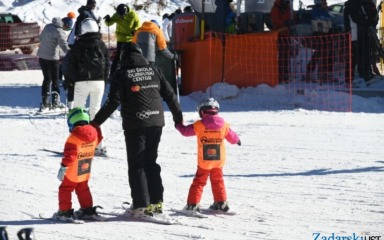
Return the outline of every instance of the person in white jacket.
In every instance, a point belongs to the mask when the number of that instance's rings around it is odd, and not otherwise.
[[[165,39],[167,43],[170,43],[170,40],[172,36],[172,20],[173,14],[170,14],[172,15],[165,13],[167,14],[164,14],[162,18],[163,18],[162,25],[162,29],[164,36]]]

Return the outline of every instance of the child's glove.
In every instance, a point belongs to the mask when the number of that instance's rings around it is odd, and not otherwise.
[[[237,145],[241,146],[241,142],[239,138],[239,142],[238,140]]]
[[[58,173],[57,178],[61,181],[63,181],[66,171],[67,171],[67,167],[63,166],[61,166]]]

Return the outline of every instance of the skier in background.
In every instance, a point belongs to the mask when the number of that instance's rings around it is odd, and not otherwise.
[[[161,31],[159,23],[155,19],[150,21],[145,21],[140,28],[138,28],[133,37],[132,42],[138,44],[142,50],[144,57],[148,59],[149,62],[153,65],[155,64],[156,56],[156,52],[159,51],[165,58],[172,60],[177,60],[177,54],[173,54],[167,47],[167,44],[163,32]]]
[[[278,49],[279,57],[278,55],[279,74],[278,78],[280,83],[285,83],[289,82],[290,54],[290,31],[289,27],[291,26],[291,11],[290,0],[275,0],[273,7],[271,9],[271,16],[272,26],[273,26],[272,30],[278,31]]]
[[[73,22],[71,18],[66,17],[62,19],[56,17],[52,19],[52,23],[46,25],[40,35],[40,45],[37,54],[41,68],[44,77],[41,94],[42,96],[42,102],[39,111],[43,112],[53,108],[63,109],[67,106],[61,103],[60,98],[59,77],[60,61],[60,48],[65,54],[70,50],[66,40],[66,35],[64,31],[68,31],[72,29]]]
[[[367,82],[374,77],[371,66],[371,48],[372,38],[371,34],[376,34],[376,26],[378,22],[378,13],[375,4],[370,0],[348,0],[348,5],[350,10],[349,15],[352,21],[357,24],[357,68],[360,76]]]
[[[172,37],[172,19],[174,15],[175,14],[171,14],[165,13],[162,17],[162,29],[166,43],[169,44]]]
[[[119,4],[116,9],[116,13],[112,14],[112,18],[109,14],[104,17],[106,26],[111,26],[116,23],[116,31],[115,31],[117,43],[116,50],[116,56],[112,64],[110,71],[110,79],[112,79],[118,66],[119,58],[123,45],[127,43],[132,41],[133,35],[136,30],[141,26],[140,19],[138,15],[135,11],[131,9],[125,4]]]
[[[225,122],[223,118],[218,115],[219,111],[219,104],[214,98],[206,98],[201,101],[198,106],[198,112],[201,119],[192,124],[186,126],[182,123],[176,125],[177,130],[184,136],[197,136],[198,150],[197,148],[198,167],[193,182],[190,187],[186,205],[184,211],[199,212],[200,210],[200,202],[202,195],[204,186],[206,185],[208,177],[210,178],[212,191],[214,199],[214,202],[209,209],[227,212],[229,209],[223,175],[223,169],[226,159],[226,152],[225,145],[223,140],[225,139],[232,144],[236,144],[240,146],[241,142],[237,134],[230,128],[228,123]]]
[[[63,221],[72,221],[76,218],[81,219],[103,220],[96,212],[96,207],[93,206],[93,199],[88,185],[88,181],[90,177],[92,160],[96,146],[102,141],[102,135],[100,129],[90,125],[90,118],[87,112],[82,108],[74,108],[68,113],[67,122],[69,128],[70,134],[66,141],[64,149],[64,156],[61,162],[61,166],[58,173],[58,179],[63,182],[60,183],[58,196],[59,200],[59,209],[53,216],[53,218]],[[72,206],[71,195],[73,191],[75,191],[79,201],[81,209],[74,213]]]
[[[76,20],[74,28],[71,32],[68,38],[68,42],[69,46],[73,45],[76,40],[76,37],[81,34],[81,22],[87,18],[91,18],[95,20],[98,24],[100,31],[100,22],[101,18],[95,13],[96,4],[96,0],[87,0],[86,6],[82,6],[78,9],[79,15]]]

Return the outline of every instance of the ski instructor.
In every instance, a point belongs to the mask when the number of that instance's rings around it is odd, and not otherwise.
[[[127,211],[132,217],[145,218],[150,218],[162,213],[163,194],[164,190],[160,173],[162,168],[156,163],[158,152],[158,148],[165,123],[164,117],[163,100],[166,102],[173,116],[174,123],[178,124],[183,122],[181,107],[173,90],[165,78],[161,69],[151,64],[143,55],[141,48],[136,43],[126,43],[120,56],[120,67],[111,81],[108,97],[106,101],[93,120],[91,124],[98,126],[104,123],[113,112],[121,105],[121,113],[125,138],[128,163],[128,174],[131,191],[131,195],[133,203]]]

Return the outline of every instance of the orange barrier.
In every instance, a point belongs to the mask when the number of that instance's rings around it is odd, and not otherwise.
[[[246,35],[226,35],[212,34],[204,40],[200,41],[188,42],[182,44],[182,64],[181,68],[182,74],[182,94],[188,94],[197,91],[205,91],[207,88],[215,83],[224,82],[241,87],[256,86],[262,83],[274,86],[278,83],[278,56],[276,43],[277,39],[277,32],[270,32],[266,33],[262,33]]]

